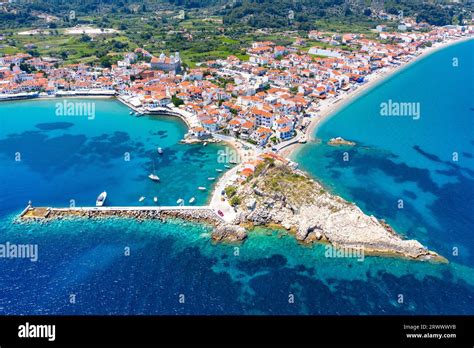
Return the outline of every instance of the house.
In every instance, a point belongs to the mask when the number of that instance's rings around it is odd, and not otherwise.
[[[212,118],[209,118],[202,121],[203,127],[210,132],[214,132],[218,129],[218,125],[216,121]]]
[[[254,133],[253,131],[251,138],[260,146],[264,146],[268,141],[272,133],[271,129],[270,129],[266,127],[259,127]]]
[[[196,137],[200,139],[205,139],[209,137],[210,135],[210,134],[205,128],[198,126],[190,129],[190,133],[194,135]]]

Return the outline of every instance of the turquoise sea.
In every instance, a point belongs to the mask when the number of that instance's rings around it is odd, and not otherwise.
[[[474,245],[472,236],[473,156],[473,41],[448,48],[414,64],[346,107],[331,118],[318,130],[317,136],[324,140],[337,135],[356,141],[359,146],[343,149],[310,142],[295,157],[301,166],[319,179],[331,190],[358,204],[367,212],[385,219],[406,237],[415,238],[449,259],[449,265],[367,256],[362,263],[353,259],[326,258],[324,245],[302,246],[283,231],[255,229],[243,245],[212,244],[208,226],[180,221],[157,222],[116,219],[96,221],[74,220],[40,224],[19,224],[12,221],[31,199],[34,205],[69,205],[72,198],[77,205],[92,205],[98,193],[106,189],[112,205],[138,205],[138,196],[146,196],[145,204],[153,204],[151,197],[157,195],[161,204],[173,204],[179,198],[197,197],[198,204],[204,204],[211,188],[207,177],[217,176],[219,145],[178,145],[186,130],[179,120],[163,117],[132,117],[123,105],[111,100],[95,100],[96,116],[93,121],[83,117],[59,117],[54,114],[55,100],[0,103],[0,242],[38,244],[38,262],[22,259],[0,259],[0,314],[474,314]],[[421,118],[416,121],[405,118],[382,118],[379,114],[379,103],[388,99],[421,103]],[[154,167],[162,182],[156,185],[146,177]],[[453,56],[459,57],[459,68],[449,67]],[[349,162],[341,161],[344,150],[349,153]],[[164,156],[157,155],[156,146],[164,147]],[[210,188],[206,193],[196,190],[202,184]],[[397,209],[398,199],[404,199],[404,209]],[[452,152],[459,152],[458,161],[452,161]],[[459,248],[457,256],[452,255],[453,247]],[[128,151],[131,161],[123,161]]]

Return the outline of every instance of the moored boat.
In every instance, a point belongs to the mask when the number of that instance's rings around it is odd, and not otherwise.
[[[160,155],[163,154],[163,150],[160,146],[159,148],[158,146],[157,151]]]
[[[192,197],[189,201],[190,205],[191,204],[195,202],[195,197]]]
[[[212,181],[215,180],[215,177],[208,177],[208,180]]]
[[[143,202],[145,199],[144,195],[143,197],[142,195],[139,199],[139,202]]]
[[[224,170],[220,169],[216,169],[216,172],[222,172]]]
[[[153,162],[153,173],[148,176],[150,179],[156,182],[160,181],[159,177],[156,175],[154,161]]]
[[[180,199],[178,199],[176,203],[179,205],[183,205],[184,201],[181,197]]]
[[[158,198],[156,196],[153,198],[153,200],[156,204],[158,200]]]
[[[205,191],[206,189],[206,187],[200,186],[197,188],[202,191]]]
[[[107,195],[106,191],[103,191],[97,198],[96,202],[96,206],[98,207],[102,207],[104,205]]]
[[[156,181],[160,181],[159,177],[155,174],[151,174],[148,176],[151,180]]]

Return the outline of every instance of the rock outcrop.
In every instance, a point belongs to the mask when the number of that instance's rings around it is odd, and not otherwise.
[[[258,175],[252,178],[238,188],[237,194],[244,199],[238,208],[242,221],[248,221],[255,225],[279,224],[286,229],[294,231],[298,240],[304,243],[310,243],[322,240],[326,241],[338,247],[363,248],[366,253],[396,255],[416,259],[435,259],[439,261],[446,261],[441,256],[429,250],[416,240],[405,240],[399,235],[386,223],[364,213],[355,205],[339,197],[326,192],[319,183],[307,177],[304,173],[290,168],[282,163],[268,162]]]
[[[246,229],[243,227],[236,225],[220,224],[222,225],[217,226],[212,233],[212,239],[216,241],[236,242],[240,242],[244,240],[247,236]]]

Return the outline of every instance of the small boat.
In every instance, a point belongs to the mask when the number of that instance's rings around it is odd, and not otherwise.
[[[143,202],[145,199],[144,195],[143,197],[142,195],[139,199],[139,202]]]
[[[195,197],[192,197],[189,201],[190,205],[191,204],[195,202]]]
[[[237,164],[237,161],[233,160],[230,160],[229,163],[232,164]]]
[[[158,146],[157,151],[160,155],[163,154],[163,150],[160,146],[159,148]]]
[[[98,207],[102,207],[106,199],[107,195],[106,191],[103,191],[97,198],[96,202],[96,206]]]
[[[224,170],[220,169],[216,169],[216,172],[222,172]]]
[[[184,200],[180,198],[181,199],[178,199],[176,203],[179,205],[183,205],[184,201]]]
[[[156,204],[158,200],[158,198],[156,196],[153,198],[153,200]]]
[[[208,177],[208,180],[212,181],[215,180],[215,177]]]
[[[228,169],[231,168],[230,165],[224,165],[224,167]]]
[[[160,181],[159,177],[155,174],[151,174],[148,176],[151,180],[156,181]]]
[[[133,111],[130,111],[129,114],[132,115],[133,113]]]
[[[153,173],[148,176],[150,179],[157,182],[160,181],[159,177],[157,176],[155,172],[155,168],[154,161],[153,162]]]
[[[207,146],[207,142],[205,142],[204,141],[203,146]]]
[[[203,191],[207,190],[206,189],[206,187],[203,187],[201,186],[197,188],[200,190]]]

